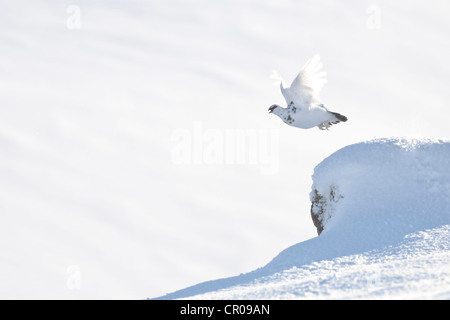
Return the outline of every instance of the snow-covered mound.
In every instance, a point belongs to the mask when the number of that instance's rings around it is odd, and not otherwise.
[[[321,162],[315,169],[311,196],[313,220],[318,224],[318,230],[336,229],[340,232],[345,229],[352,233],[363,233],[366,240],[368,236],[387,241],[392,235],[402,235],[420,229],[438,226],[448,221],[448,215],[450,187],[450,144],[442,141],[428,140],[380,139],[345,147]]]
[[[231,299],[317,298],[427,298],[450,299],[450,243],[449,239],[450,219],[450,142],[439,140],[412,140],[397,138],[375,140],[348,146],[336,152],[324,160],[315,168],[311,195],[313,219],[321,234],[317,237],[297,244],[283,251],[263,268],[235,277],[203,283],[168,295],[162,298]]]

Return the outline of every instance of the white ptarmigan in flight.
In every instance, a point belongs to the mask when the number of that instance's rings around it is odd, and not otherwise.
[[[281,81],[280,85],[281,91],[287,103],[287,108],[283,108],[275,104],[269,108],[269,112],[277,115],[288,125],[304,129],[312,128],[316,126],[322,130],[328,129],[333,124],[347,121],[347,117],[337,113],[329,111],[320,101],[318,93],[326,82],[326,72],[321,70],[323,65],[320,59],[319,55],[315,55],[305,64],[289,88],[283,87],[283,82],[280,77],[275,74],[276,78]]]

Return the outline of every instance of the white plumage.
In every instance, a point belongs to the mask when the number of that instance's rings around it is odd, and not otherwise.
[[[272,77],[280,80],[280,88],[288,106],[283,108],[275,104],[269,108],[269,112],[277,115],[287,124],[296,127],[306,129],[312,128],[316,126],[322,130],[327,129],[333,124],[347,121],[347,118],[341,114],[329,111],[320,101],[319,93],[326,82],[326,72],[322,70],[323,65],[318,54],[308,60],[292,83],[290,87],[283,87],[283,80],[274,72]]]

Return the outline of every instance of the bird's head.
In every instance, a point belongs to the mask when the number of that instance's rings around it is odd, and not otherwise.
[[[269,113],[272,113],[275,109],[280,107],[280,106],[275,104],[271,106],[270,106],[269,110],[268,108]]]

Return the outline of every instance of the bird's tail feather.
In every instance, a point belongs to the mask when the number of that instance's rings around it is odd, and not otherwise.
[[[341,122],[345,122],[348,120],[347,117],[338,113],[327,111],[329,113],[333,115],[335,119],[331,119],[324,122],[318,125],[318,128],[321,130],[328,130],[332,125],[337,124]]]
[[[346,122],[348,120],[347,117],[338,113],[328,111],[332,114],[333,114],[338,121]]]

